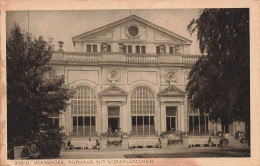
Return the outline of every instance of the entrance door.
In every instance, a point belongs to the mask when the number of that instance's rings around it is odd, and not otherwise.
[[[166,109],[166,130],[172,132],[176,131],[177,123],[176,118],[177,112],[176,114],[177,110],[177,107],[173,106],[167,106]]]
[[[112,131],[118,130],[120,127],[120,118],[119,113],[120,107],[118,106],[108,106],[108,129]]]
[[[112,131],[118,130],[119,126],[119,118],[108,118],[108,128]]]
[[[176,131],[176,117],[166,117],[167,131]]]

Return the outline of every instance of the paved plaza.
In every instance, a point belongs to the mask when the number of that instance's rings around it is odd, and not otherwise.
[[[118,150],[113,150],[109,149],[101,150],[95,150],[91,149],[87,150],[80,150],[62,151],[60,155],[60,159],[101,159],[105,158],[109,159],[122,158],[185,158],[190,157],[188,158],[209,157],[249,157],[250,155],[250,149],[248,148],[234,148],[228,147],[230,148],[208,147],[195,147],[193,148],[187,148],[165,149],[140,149]]]

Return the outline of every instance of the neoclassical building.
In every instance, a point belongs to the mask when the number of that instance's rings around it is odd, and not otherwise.
[[[72,137],[85,137],[97,136],[109,130],[115,131],[119,129],[132,135],[157,135],[164,131],[179,131],[197,135],[215,133],[219,131],[224,131],[233,134],[237,131],[244,130],[244,126],[235,123],[226,127],[209,122],[207,115],[200,115],[198,110],[191,110],[188,104],[185,89],[189,72],[191,68],[198,59],[200,55],[190,55],[190,48],[192,41],[135,15],[132,15],[117,21],[71,38],[75,47],[75,52],[64,52],[62,48],[54,52],[52,63],[59,75],[65,75],[66,83],[75,90],[75,94],[74,98],[70,100],[70,104],[64,112],[57,117],[53,117],[55,122],[64,127],[67,134]]]

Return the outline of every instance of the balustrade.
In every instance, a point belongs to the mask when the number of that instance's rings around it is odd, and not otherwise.
[[[110,53],[87,53],[69,52],[65,52],[55,51],[57,52],[53,52],[53,54],[52,61],[57,62],[57,61],[76,62],[81,62],[90,63],[97,62],[95,63],[104,62],[114,62],[135,63],[145,63],[149,64],[166,63],[172,63],[195,64],[197,60],[198,60],[200,56],[186,55],[173,55],[165,54],[161,55],[153,54],[136,54]]]
[[[102,61],[105,62],[125,62],[126,60],[126,59],[125,55],[121,54],[102,54]]]
[[[154,56],[140,55],[126,55],[126,59],[128,63],[157,63],[158,61],[158,56]]]
[[[200,57],[201,56],[183,56],[182,59],[182,63],[187,64],[195,64],[196,62]]]
[[[179,56],[173,55],[161,55],[159,59],[159,62],[162,63],[182,63],[182,57],[178,55]]]

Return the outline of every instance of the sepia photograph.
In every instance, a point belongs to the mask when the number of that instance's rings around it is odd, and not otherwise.
[[[249,9],[173,9],[171,10],[106,10],[84,11],[13,11],[7,12],[7,73],[8,159],[73,158],[151,158],[214,157],[250,157],[250,111],[249,56]],[[193,43],[189,35],[194,35],[198,42]]]
[[[251,16],[249,7],[233,8],[173,8],[133,9],[45,10],[5,10],[5,47],[6,97],[6,141],[2,151],[0,163],[7,160],[16,165],[157,165],[166,159],[173,164],[175,159],[181,159],[190,165],[196,165],[188,158],[199,159],[213,159],[217,161],[223,159],[250,159],[252,154],[252,129],[252,108],[250,94],[251,77],[250,59],[251,49],[250,40]]]

